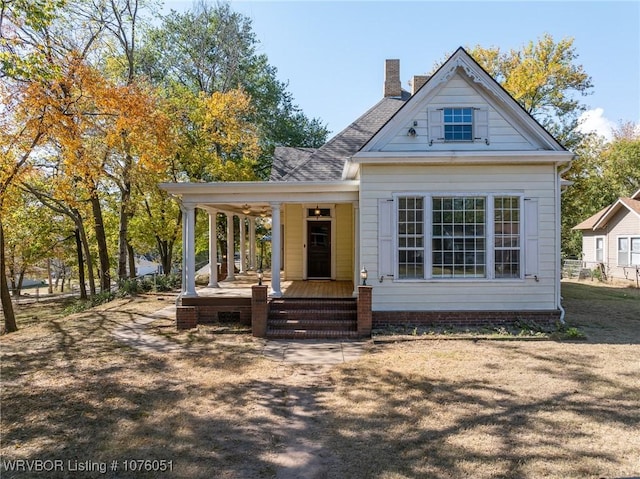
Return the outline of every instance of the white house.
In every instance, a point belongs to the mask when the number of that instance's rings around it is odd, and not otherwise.
[[[583,266],[590,269],[603,268],[607,277],[626,280],[637,281],[640,276],[640,189],[629,198],[621,197],[594,215],[572,228],[583,232],[583,244],[582,253]]]
[[[402,90],[398,60],[386,60],[383,99],[319,149],[276,148],[270,181],[256,182],[162,184],[162,188],[179,198],[185,213],[185,297],[196,295],[193,274],[193,208],[236,215],[253,217],[262,211],[272,217],[272,262],[282,268],[273,268],[270,297],[281,297],[281,279],[307,281],[315,279],[360,282],[360,270],[367,269],[370,288],[373,326],[401,323],[418,324],[444,322],[457,324],[528,319],[555,323],[563,314],[560,299],[560,204],[561,174],[568,169],[573,156],[520,106],[463,48],[459,48],[432,76],[413,77],[413,92]]]

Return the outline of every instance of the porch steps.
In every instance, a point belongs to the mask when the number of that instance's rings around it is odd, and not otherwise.
[[[274,339],[353,339],[358,338],[357,325],[357,304],[355,298],[279,298],[270,300],[266,337]]]

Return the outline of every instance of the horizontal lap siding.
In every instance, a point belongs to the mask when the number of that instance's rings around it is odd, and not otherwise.
[[[373,305],[374,310],[500,310],[513,309],[546,310],[555,309],[555,283],[558,269],[556,264],[555,245],[554,167],[550,165],[458,166],[384,166],[362,165],[360,200],[361,226],[361,253],[362,263],[368,265],[370,278],[374,278]],[[434,280],[419,282],[394,281],[387,277],[380,283],[377,269],[378,247],[378,198],[390,199],[394,193],[406,192],[447,193],[482,193],[503,191],[521,193],[526,197],[538,199],[539,215],[539,283],[531,279],[512,281],[490,280]]]
[[[427,107],[422,108],[413,116],[413,121],[409,122],[380,151],[419,151],[460,150],[532,150],[537,149],[511,125],[498,111],[487,103],[483,96],[479,94],[475,87],[467,82],[463,77],[457,74],[430,100],[428,108],[465,107],[487,108],[489,113],[489,132],[490,146],[480,142],[466,143],[434,143],[429,147]],[[412,125],[416,132],[416,137],[407,136],[407,131]]]
[[[352,204],[337,204],[335,209],[336,213],[336,219],[335,223],[336,233],[336,246],[335,250],[336,258],[336,280],[353,280],[353,219]]]
[[[290,204],[285,206],[284,225],[285,223],[285,236],[284,240],[285,252],[285,265],[284,278],[287,280],[299,280],[303,279],[303,232],[302,206],[298,204]]]

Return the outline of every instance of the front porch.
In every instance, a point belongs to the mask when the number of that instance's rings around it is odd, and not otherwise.
[[[266,272],[260,286],[256,272],[249,272],[242,275],[237,275],[233,281],[220,281],[217,287],[204,287],[197,289],[197,296],[182,296],[178,301],[176,316],[177,329],[189,329],[201,324],[209,324],[231,319],[252,327],[253,335],[258,337],[307,339],[334,338],[359,338],[369,336],[371,331],[371,288],[366,286],[358,287],[358,298],[354,297],[353,281],[296,280],[281,282],[282,295],[277,297],[268,296],[271,278]]]

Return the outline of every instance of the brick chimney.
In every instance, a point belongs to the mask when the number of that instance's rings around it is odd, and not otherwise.
[[[428,75],[414,75],[412,81],[411,80],[412,88],[412,95],[413,95],[429,80],[430,76]]]
[[[400,70],[399,59],[387,59],[385,63],[384,97],[401,97],[402,91],[400,77]]]

